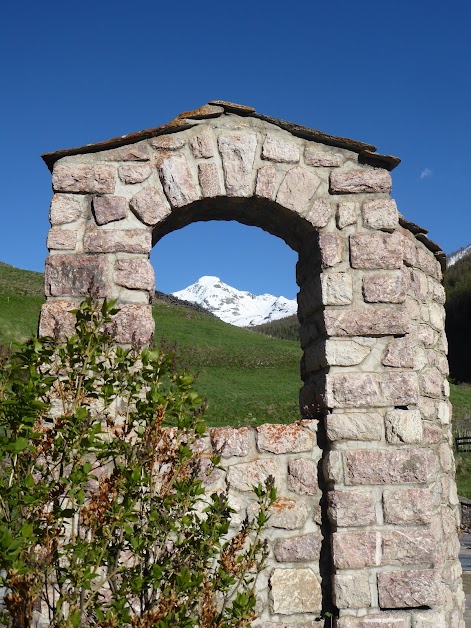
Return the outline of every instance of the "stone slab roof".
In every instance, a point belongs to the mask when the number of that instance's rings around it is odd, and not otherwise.
[[[348,149],[359,154],[359,163],[366,163],[389,170],[393,169],[400,163],[400,159],[394,156],[377,154],[375,146],[369,144],[346,138],[330,135],[314,129],[257,113],[253,107],[219,100],[214,100],[196,110],[183,112],[167,124],[110,139],[99,143],[85,145],[80,147],[60,150],[43,154],[42,157],[51,172],[56,161],[67,156],[99,152],[138,142],[156,136],[174,133],[196,125],[200,120],[217,117],[227,114],[232,114],[259,119],[286,130],[295,136],[333,146]]]

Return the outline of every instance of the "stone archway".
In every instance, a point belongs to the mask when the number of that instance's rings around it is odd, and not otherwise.
[[[99,296],[117,298],[121,308],[115,326],[117,342],[150,341],[153,329],[150,301],[154,275],[147,257],[153,244],[167,233],[198,220],[232,219],[262,228],[282,238],[299,253],[297,275],[303,356],[300,402],[303,421],[291,426],[214,430],[212,438],[225,457],[228,478],[243,508],[245,493],[255,478],[274,472],[283,490],[271,532],[273,555],[262,593],[265,625],[307,625],[333,602],[339,613],[338,628],[372,627],[460,626],[462,602],[456,533],[458,514],[451,447],[441,264],[444,256],[423,230],[402,218],[391,195],[391,170],[400,160],[375,153],[375,147],[259,115],[249,107],[215,101],[194,112],[185,112],[167,125],[97,144],[43,156],[54,175],[48,244],[51,253],[46,263],[46,302],[41,312],[40,333],[65,333],[74,320],[69,311],[92,287]],[[317,466],[324,457],[321,490],[317,484]]]

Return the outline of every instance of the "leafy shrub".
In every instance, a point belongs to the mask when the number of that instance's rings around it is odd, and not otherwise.
[[[275,492],[272,480],[254,489],[260,506],[256,519],[245,521],[233,538],[228,537],[231,510],[225,493],[205,496],[200,442],[206,430],[201,410],[201,399],[192,388],[192,376],[174,371],[171,355],[156,350],[116,347],[105,329],[116,309],[105,301],[101,307],[88,299],[76,312],[76,334],[61,344],[50,339],[32,340],[4,360],[0,378],[0,584],[6,588],[3,623],[11,628],[26,628],[40,609],[54,628],[83,626],[149,628],[186,627],[221,628],[249,626],[256,614],[254,588],[257,574],[263,567],[267,550],[261,536]],[[212,457],[208,472],[220,461]]]

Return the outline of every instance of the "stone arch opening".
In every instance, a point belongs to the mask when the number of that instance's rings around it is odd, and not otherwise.
[[[65,334],[73,318],[68,311],[93,285],[98,295],[117,298],[122,308],[115,321],[116,342],[149,341],[153,330],[149,301],[149,253],[153,241],[193,220],[230,218],[257,225],[281,237],[299,252],[298,276],[304,387],[299,400],[305,418],[298,425],[263,428],[255,432],[230,430],[212,434],[213,443],[223,452],[229,482],[242,509],[248,507],[246,493],[252,482],[272,472],[283,489],[271,526],[272,561],[260,584],[264,597],[261,620],[267,626],[306,623],[333,607],[339,628],[366,628],[389,623],[400,628],[420,626],[460,626],[462,606],[456,536],[458,505],[453,477],[443,311],[444,292],[440,282],[443,254],[421,228],[403,219],[391,197],[391,171],[399,160],[376,152],[372,145],[329,135],[259,114],[249,107],[215,101],[194,112],[186,112],[167,125],[91,146],[48,154],[44,158],[53,171],[54,196],[51,207],[50,255],[46,264],[46,303],[42,310],[40,330],[44,335],[58,328]],[[319,488],[316,473],[322,457],[324,485]]]

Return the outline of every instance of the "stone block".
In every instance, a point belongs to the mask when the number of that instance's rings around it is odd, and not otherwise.
[[[112,335],[116,342],[120,344],[128,344],[149,345],[152,340],[154,329],[154,321],[152,315],[152,309],[150,305],[132,304],[123,304],[117,313],[107,327],[108,332]]]
[[[405,301],[409,284],[408,274],[399,271],[391,273],[379,273],[364,275],[362,284],[364,301],[374,303],[378,302],[385,303],[402,303]]]
[[[373,373],[327,373],[326,378],[326,387],[325,400],[327,407],[332,408],[378,407],[391,405],[398,406],[416,404],[418,400],[418,393],[417,374],[413,372],[396,372],[392,371],[381,374]]]
[[[229,466],[227,478],[230,486],[238,490],[245,491],[250,491],[260,483],[264,483],[270,475],[274,477],[276,486],[281,486],[282,481],[281,470],[279,464],[276,460],[259,458],[252,461],[239,463]]]
[[[374,531],[341,531],[332,534],[332,557],[335,568],[340,569],[361,569],[367,567],[379,566],[381,563],[381,533]]]
[[[322,541],[322,536],[319,532],[287,538],[277,538],[274,543],[274,553],[275,557],[278,562],[295,562],[318,561],[319,559]]]
[[[297,425],[264,424],[256,428],[257,436],[257,447],[259,451],[268,451],[277,454],[288,453],[294,453],[306,451],[311,451],[314,444],[314,435],[311,431]]]
[[[383,492],[383,510],[385,523],[399,525],[425,525],[429,523],[431,519],[433,510],[433,502],[431,492],[429,488],[385,488]]]
[[[146,164],[141,164],[137,165],[126,165],[118,167],[118,175],[121,181],[126,184],[134,184],[142,182],[149,178],[152,172],[152,168]]]
[[[299,529],[303,527],[308,519],[309,513],[304,502],[298,499],[279,496],[272,505],[270,511],[270,518],[267,526],[272,527],[290,530]]]
[[[266,198],[270,200],[274,200],[276,196],[277,186],[277,171],[275,167],[271,165],[267,165],[258,169],[257,172],[255,194],[257,197]]]
[[[416,344],[410,334],[401,337],[395,338],[388,343],[385,355],[382,361],[383,365],[392,367],[403,368],[414,368],[415,364],[416,348]]]
[[[213,136],[209,130],[205,130],[190,139],[189,144],[193,154],[195,158],[199,159],[202,158],[206,159],[214,156],[215,149],[214,144]]]
[[[52,227],[49,231],[47,239],[47,248],[51,250],[75,250],[77,241],[77,233],[75,230],[67,229],[63,229],[59,227]]]
[[[407,266],[416,266],[417,250],[418,243],[413,234],[408,231],[403,231],[401,240],[403,257],[404,263]]]
[[[413,614],[412,619],[412,628],[451,628],[446,622],[446,618],[444,612],[430,610],[425,610]]]
[[[96,223],[99,225],[103,225],[113,221],[117,221],[125,218],[127,214],[128,202],[125,197],[115,196],[95,196],[93,200],[93,206]]]
[[[162,157],[157,163],[159,175],[166,195],[172,207],[176,208],[184,206],[199,199],[201,196],[198,184],[195,181],[191,172],[185,155],[181,154],[174,154],[176,155]]]
[[[331,522],[338,527],[359,527],[375,525],[376,521],[375,500],[372,490],[356,490],[337,490],[328,492],[328,515]]]
[[[396,204],[394,200],[389,198],[380,198],[370,201],[364,202],[362,208],[363,221],[365,226],[374,229],[389,231],[392,231],[398,227],[398,213]]]
[[[378,441],[382,440],[384,429],[384,422],[381,414],[374,412],[351,412],[347,413],[338,413],[328,414],[325,419],[327,437],[333,442],[341,440],[374,441]]]
[[[235,456],[246,456],[249,452],[249,428],[245,427],[240,428],[224,427],[220,427],[218,428],[213,428],[210,432],[211,440],[215,453],[225,458]]]
[[[422,420],[419,410],[411,410],[395,409],[387,412],[385,419],[386,433],[386,438],[388,442],[393,444],[412,443],[418,443],[422,442],[423,436]]]
[[[88,253],[111,253],[120,252],[148,254],[152,248],[151,237],[151,233],[146,229],[113,230],[97,229],[91,229],[85,233],[84,240],[84,250]]]
[[[333,309],[325,309],[324,316],[326,333],[330,336],[374,336],[403,335],[410,330],[411,322],[406,309],[389,306],[380,307],[368,306],[350,306],[345,308]]]
[[[350,225],[356,224],[357,220],[357,207],[355,202],[351,201],[344,201],[338,203],[337,218],[337,225],[340,230]]]
[[[119,147],[108,151],[100,152],[100,159],[107,161],[149,161],[149,148],[147,144],[143,143],[137,143],[137,144]]]
[[[355,573],[343,574],[335,574],[333,580],[333,596],[335,605],[340,609],[354,609],[367,608],[371,606],[371,597],[369,581],[369,575],[367,571],[363,570]]]
[[[433,479],[437,469],[437,459],[436,454],[426,449],[414,448],[406,449],[366,450],[347,451],[343,453],[345,472],[345,485],[363,485],[370,484],[374,485],[391,484],[425,483]]]
[[[327,268],[332,267],[342,262],[345,245],[345,240],[334,233],[321,233],[319,236],[319,246],[321,257],[321,263],[323,268]]]
[[[44,303],[41,308],[38,335],[40,337],[51,337],[60,340],[64,340],[75,334],[75,327],[76,319],[75,315],[69,311],[76,308],[78,304],[67,301],[58,300]]]
[[[322,295],[322,300],[324,305],[346,305],[351,303],[353,299],[353,282],[351,274],[343,272],[338,272],[334,273],[324,273],[321,275]]]
[[[351,340],[345,339],[329,339],[325,341],[324,348],[327,366],[351,366],[360,364],[370,353],[372,348],[372,343],[370,338],[356,338]]]
[[[223,134],[218,137],[218,146],[222,161],[225,180],[226,194],[231,197],[251,197],[253,189],[252,173],[257,145],[257,136],[253,133],[235,133],[233,134]]]
[[[74,195],[54,194],[50,207],[49,218],[52,225],[68,224],[77,220],[83,215],[83,208],[86,197]]]
[[[82,165],[70,166],[57,163],[54,168],[52,179],[53,188],[55,192],[74,192],[83,193],[112,194],[115,189],[115,171],[113,167],[105,165]]]
[[[298,163],[300,158],[300,147],[295,143],[278,136],[268,135],[263,142],[261,158],[269,160],[279,163]]]
[[[415,298],[419,301],[424,302],[427,300],[429,292],[428,283],[428,279],[426,275],[421,271],[414,269],[410,269],[410,278],[412,291]]]
[[[115,277],[116,283],[129,289],[145,290],[151,292],[155,291],[155,279],[153,267],[148,259],[118,259],[115,263]]]
[[[429,313],[429,318],[431,326],[439,331],[443,330],[445,322],[445,311],[444,306],[438,303],[433,302],[428,305]]]
[[[438,281],[437,281],[431,277],[428,277],[428,292],[432,294],[432,298],[439,304],[444,305],[446,298],[445,289],[443,285]]]
[[[185,146],[185,140],[177,134],[168,134],[162,135],[149,139],[149,144],[154,148],[160,151],[175,151]]]
[[[423,422],[423,443],[427,445],[432,445],[436,444],[442,440],[444,435],[441,426],[428,422]]]
[[[385,530],[381,533],[382,537],[382,565],[420,565],[428,567],[432,567],[438,558],[440,554],[436,539],[429,529],[413,528],[408,527],[396,530]]]
[[[359,233],[350,236],[350,254],[351,264],[353,268],[369,270],[382,269],[388,269],[392,270],[401,268],[403,263],[401,246],[397,234],[381,233]]]
[[[326,226],[332,216],[334,211],[333,207],[329,202],[322,199],[316,199],[312,204],[308,211],[303,215],[304,219],[311,223],[314,227],[321,228]]]
[[[388,171],[381,169],[369,169],[365,168],[346,171],[333,171],[330,175],[330,193],[335,194],[369,193],[380,192],[390,193],[392,185],[391,176]]]
[[[394,609],[395,608],[416,608],[424,606],[429,607],[433,607],[439,605],[443,597],[438,575],[434,570],[409,570],[407,571],[398,571],[378,573],[377,577],[380,608]]]
[[[172,212],[167,201],[159,190],[154,187],[145,187],[136,194],[130,201],[130,206],[135,215],[146,225],[153,226],[162,221]]]
[[[322,605],[322,595],[320,583],[315,573],[310,568],[285,569],[275,568],[272,573],[269,582],[271,592],[272,612],[276,614],[289,615],[300,613],[320,613]]]
[[[219,177],[217,165],[213,162],[204,162],[198,164],[198,179],[202,191],[203,197],[208,198],[219,196],[223,193],[219,179]]]
[[[276,199],[279,204],[286,208],[301,214],[307,209],[307,206],[322,181],[316,174],[300,166],[292,166],[286,173],[280,185]]]
[[[310,146],[305,148],[304,157],[305,165],[317,167],[338,167],[342,165],[345,160],[341,154],[333,152],[316,147]]]
[[[371,615],[359,617],[345,616],[340,617],[337,621],[336,628],[409,628],[408,619],[404,614],[398,614],[383,613],[380,615]]]
[[[418,340],[422,342],[425,347],[429,347],[433,346],[436,342],[437,338],[437,332],[433,328],[426,324],[420,324],[418,327]]]
[[[430,276],[440,281],[442,277],[441,267],[440,264],[432,252],[419,245],[416,252],[416,263],[417,267]]]
[[[98,297],[108,296],[111,288],[110,284],[108,262],[106,256],[100,255],[54,255],[47,258],[45,272],[45,291],[47,296],[77,296],[84,297],[91,293]]]
[[[440,371],[436,368],[431,368],[421,372],[420,377],[420,384],[421,392],[425,397],[440,398],[444,396],[444,388],[443,390],[444,377]]]
[[[314,495],[319,491],[317,478],[318,472],[318,465],[315,460],[303,458],[298,458],[296,459],[291,459],[288,464],[288,472],[287,483],[288,489],[294,492],[302,494]]]

